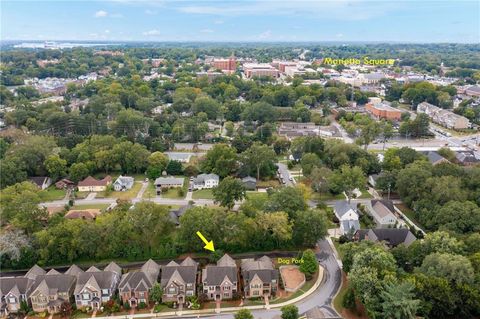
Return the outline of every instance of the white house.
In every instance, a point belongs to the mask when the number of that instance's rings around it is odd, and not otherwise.
[[[210,189],[218,186],[219,182],[219,176],[215,174],[201,174],[194,178],[193,179],[193,188],[194,190],[201,189]]]
[[[397,219],[394,213],[394,207],[392,202],[387,200],[372,200],[371,202],[370,213],[373,217],[376,223],[379,228],[388,228],[389,226],[393,226],[397,223]]]
[[[340,201],[335,204],[334,209],[335,214],[340,224],[340,234],[347,234],[350,232],[354,233],[360,229],[359,216],[357,212],[356,204],[351,204],[346,201]]]
[[[115,181],[113,184],[113,187],[115,191],[124,191],[128,190],[132,188],[134,184],[134,179],[133,177],[125,176],[120,175]]]

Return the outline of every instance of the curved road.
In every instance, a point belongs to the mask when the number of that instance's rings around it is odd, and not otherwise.
[[[317,254],[317,258],[322,266],[325,268],[325,275],[323,283],[312,294],[296,304],[299,309],[299,313],[302,314],[314,308],[322,308],[330,312],[330,316],[327,315],[328,318],[341,318],[336,312],[331,305],[333,298],[340,287],[341,283],[341,271],[335,257],[334,253],[326,240],[323,240],[319,242],[321,253]],[[252,313],[255,319],[276,319],[280,318],[281,312],[279,308],[273,309],[252,310]],[[201,318],[220,319],[230,319],[234,318],[234,314],[219,314],[217,315],[201,316]],[[181,318],[197,318],[197,316],[184,316]]]

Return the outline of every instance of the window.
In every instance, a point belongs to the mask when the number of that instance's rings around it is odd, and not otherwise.
[[[174,288],[169,288],[168,291],[170,293],[175,293],[176,291],[176,289]]]
[[[187,283],[186,287],[187,285],[187,288],[192,288],[193,286],[193,284],[191,283]]]
[[[144,297],[144,292],[139,292],[139,297],[142,298]]]
[[[84,293],[83,295],[82,293],[82,299],[85,300],[89,300],[90,299],[90,295],[88,293]]]
[[[187,291],[186,294],[188,296],[193,296],[194,294],[194,292],[192,291]]]
[[[229,293],[225,293],[223,294],[224,298],[230,298],[230,297]]]
[[[16,298],[14,297],[9,297],[8,299],[9,303],[14,304],[12,303],[16,303]]]
[[[102,295],[108,295],[109,293],[109,289],[102,289]]]
[[[224,290],[225,290],[229,291],[231,287],[227,285],[225,287],[224,285]]]
[[[253,291],[253,295],[256,296],[260,295],[259,294],[259,291],[255,291],[257,290]]]
[[[213,286],[209,286],[209,290],[211,291],[215,290],[215,287]]]

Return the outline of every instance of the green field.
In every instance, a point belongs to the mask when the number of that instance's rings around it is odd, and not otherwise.
[[[166,191],[162,192],[161,195],[162,198],[175,199],[182,199],[186,196],[185,195],[181,196],[180,197],[178,193],[180,188],[171,188]]]
[[[213,194],[211,189],[201,189],[203,190],[199,190],[193,191],[192,198],[195,199],[213,199]]]
[[[106,197],[111,198],[115,198],[123,200],[129,200],[135,198],[137,194],[140,190],[142,186],[142,182],[135,182],[133,186],[130,190],[124,191],[118,191],[120,192],[114,191],[110,192]]]
[[[47,189],[40,192],[40,196],[43,201],[48,201],[61,200],[65,197],[66,193],[66,191],[62,189],[58,189],[53,186],[52,186],[48,188]]]

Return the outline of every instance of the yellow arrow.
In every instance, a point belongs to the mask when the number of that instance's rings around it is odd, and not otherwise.
[[[202,235],[200,231],[197,231],[196,233],[205,244],[204,248],[213,252],[214,251],[215,251],[213,240],[209,241]]]

